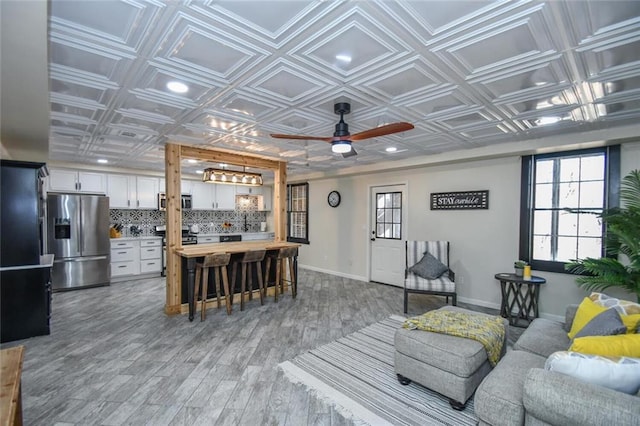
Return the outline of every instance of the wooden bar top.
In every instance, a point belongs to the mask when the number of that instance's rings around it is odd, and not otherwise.
[[[24,346],[17,346],[11,348],[0,350],[0,426],[22,424],[21,389],[21,376],[24,350]]]
[[[241,253],[253,250],[273,250],[290,247],[300,247],[302,244],[283,241],[278,242],[271,240],[258,240],[254,241],[230,242],[221,243],[201,244],[187,245],[175,250],[176,254],[184,258],[202,257],[208,255],[216,253]]]

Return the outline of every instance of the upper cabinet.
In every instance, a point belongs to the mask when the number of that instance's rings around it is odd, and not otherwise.
[[[158,178],[151,177],[108,174],[107,194],[110,199],[110,208],[135,209],[158,209],[158,202],[159,182]]]
[[[234,185],[222,184],[213,184],[216,188],[216,210],[235,210],[235,202],[236,188]]]
[[[232,185],[216,184],[194,181],[190,184],[192,199],[192,209],[199,210],[235,210],[235,187]],[[183,187],[184,189],[184,180]]]
[[[102,173],[87,172],[81,171],[61,169],[50,169],[48,180],[47,190],[57,192],[74,192],[83,193],[106,194],[106,175]]]
[[[236,194],[239,195],[260,195],[264,192],[262,192],[263,187],[259,187],[243,185],[236,185]]]
[[[197,210],[210,210],[215,209],[215,190],[217,185],[203,182],[193,182],[188,186],[190,186],[192,198],[192,209]],[[183,189],[185,186],[185,182],[183,179],[182,185]]]
[[[259,198],[258,210],[265,211],[271,211],[273,203],[273,194],[272,187],[268,186],[261,186],[262,194]]]

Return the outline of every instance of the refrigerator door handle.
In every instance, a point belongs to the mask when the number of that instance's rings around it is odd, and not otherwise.
[[[103,260],[108,258],[108,256],[89,256],[87,257],[78,257],[72,258],[56,259],[55,258],[54,263],[60,263],[79,262],[83,262],[99,260]]]

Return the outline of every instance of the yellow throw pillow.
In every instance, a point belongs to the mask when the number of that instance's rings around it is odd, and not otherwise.
[[[622,356],[640,358],[640,334],[621,334],[623,335],[603,336],[595,336],[581,337],[574,339],[569,351],[580,352],[578,353],[606,356]]]
[[[593,302],[589,297],[585,297],[578,307],[576,314],[574,318],[570,332],[568,334],[569,339],[573,339],[576,334],[592,319],[599,314],[608,309]],[[628,327],[627,323],[624,325]]]
[[[637,333],[638,328],[638,324],[640,321],[640,304],[612,297],[602,293],[592,292],[589,299],[599,306],[616,309],[621,316],[623,322],[627,328],[627,333]]]
[[[633,315],[621,315],[621,317],[622,321],[627,328],[627,334],[636,333],[638,328],[638,324],[640,321],[640,314],[635,314]]]

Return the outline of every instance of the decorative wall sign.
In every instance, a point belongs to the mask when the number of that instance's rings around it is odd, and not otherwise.
[[[482,190],[480,191],[448,192],[440,193],[431,193],[431,207],[430,205],[431,210],[450,210],[473,209],[488,209],[488,190]]]

